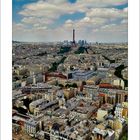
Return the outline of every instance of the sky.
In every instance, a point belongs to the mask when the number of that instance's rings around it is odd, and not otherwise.
[[[75,29],[76,33],[76,41],[81,40],[86,40],[92,42],[128,42],[128,4],[127,0],[12,0],[12,5],[13,10],[12,14],[13,18],[13,40],[17,41],[36,42],[43,42],[62,41],[67,40],[72,41],[72,30]]]

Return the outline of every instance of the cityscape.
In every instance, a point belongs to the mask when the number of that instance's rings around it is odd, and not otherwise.
[[[12,53],[12,136],[12,140],[128,140],[128,45],[127,40],[121,37],[115,42],[113,34],[110,42],[102,40],[96,39],[90,35],[90,40],[83,30],[80,30],[74,23],[69,26],[69,31],[66,35],[62,33],[58,39],[48,41],[46,35],[46,41],[40,39],[35,41],[20,39],[21,35],[16,34],[13,30]],[[121,5],[116,7],[115,13],[121,7],[126,13],[127,1],[121,0],[125,3],[118,3]],[[24,10],[20,12],[24,17],[27,11],[35,8],[30,5],[23,8],[29,8],[28,10]],[[79,1],[80,0],[74,1],[70,0],[69,3],[74,6],[79,2],[79,5],[84,6]],[[85,4],[82,12],[90,9],[92,6]],[[51,0],[45,1],[38,0],[40,5],[45,2],[51,4]],[[103,1],[101,9],[107,6]],[[118,23],[118,20],[113,20],[109,19],[109,21]],[[126,17],[122,16],[120,21],[124,21]],[[124,31],[119,31],[125,36]],[[117,5],[110,1],[111,5]],[[46,29],[42,27],[43,33]],[[97,16],[99,11],[96,8]],[[94,5],[99,5],[96,1]],[[84,37],[79,35],[84,33]],[[90,22],[85,22],[89,24],[93,24]],[[79,21],[75,21],[77,25]],[[38,24],[34,27],[38,28]],[[91,0],[88,0],[90,5]],[[83,19],[87,20],[87,17]],[[55,31],[54,33],[54,39],[55,37]],[[26,39],[26,34],[24,35]]]

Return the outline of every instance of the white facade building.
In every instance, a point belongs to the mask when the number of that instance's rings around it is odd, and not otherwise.
[[[36,134],[36,133],[39,129],[39,122],[35,121],[34,119],[30,119],[31,120],[27,120],[25,123],[25,132],[29,134],[34,134],[32,135]]]

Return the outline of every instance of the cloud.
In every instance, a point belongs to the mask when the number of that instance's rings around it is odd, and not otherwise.
[[[96,26],[96,28],[106,23],[108,21],[104,18],[100,18],[96,17],[97,18],[84,17],[83,19],[74,21],[70,20],[70,19],[66,21],[62,28],[66,28],[64,29],[69,28],[74,28],[83,30],[84,27],[86,29],[91,28],[95,28]]]
[[[107,25],[102,24],[101,26],[91,27],[91,23],[87,29],[87,25],[83,25],[80,21],[79,24],[76,24],[80,27],[76,28],[76,40],[83,39],[87,39],[85,40],[90,41],[97,42],[95,41],[104,42],[116,42],[127,41],[127,23],[111,24],[105,24]],[[68,20],[67,20],[65,24],[61,27],[55,28],[57,29],[48,29],[44,27],[40,27],[39,29],[38,25],[34,28],[26,30],[20,25],[16,25],[19,27],[18,30],[14,30],[14,34],[15,34],[14,38],[18,40],[33,41],[38,41],[36,40],[43,41],[55,41],[72,40],[72,33],[73,25],[72,27],[72,21]],[[68,26],[68,24],[71,24],[71,25]]]
[[[104,32],[108,31],[106,32],[127,32],[127,27],[129,26],[125,23],[122,23],[118,24],[113,24],[105,25],[100,28],[100,31]]]
[[[121,23],[124,24],[128,24],[128,19],[125,19],[121,20]]]
[[[127,0],[86,0],[86,3],[85,0],[77,0],[77,4],[80,5],[86,6],[89,7],[106,7],[110,6],[121,5],[127,3]]]
[[[23,16],[23,19],[20,21],[23,22],[26,24],[37,24],[35,23],[44,24],[42,25],[47,24],[45,25],[51,24],[53,23],[63,15],[66,14],[70,14],[78,12],[83,12],[87,15],[86,16],[85,18],[89,19],[94,18],[109,18],[107,19],[114,18],[127,18],[127,9],[121,10],[120,10],[113,8],[100,8],[100,4],[101,6],[102,4],[105,6],[113,4],[115,4],[114,0],[107,0],[109,1],[103,0],[87,0],[85,3],[85,0],[77,0],[77,2],[73,4],[69,3],[65,0],[60,0],[59,2],[56,0],[39,0],[38,2],[25,5],[23,10],[22,10],[18,13]],[[93,8],[95,5],[99,8]],[[124,3],[127,0],[123,0]],[[116,1],[119,2],[119,1],[120,0]],[[91,8],[89,8],[90,6]],[[91,21],[90,19],[89,21]]]
[[[121,10],[113,8],[93,8],[87,12],[86,15],[86,16],[91,17],[95,17],[108,18],[108,19],[113,18],[127,18],[128,14],[127,16],[127,11],[125,10]]]
[[[93,30],[94,38],[96,40],[100,42],[102,39],[102,42],[125,42],[123,41],[127,42],[128,40],[128,27],[127,23],[121,23],[117,24],[110,24],[104,25],[96,30]]]
[[[30,40],[43,40],[47,41],[52,40],[52,41],[57,40],[63,40],[67,39],[70,40],[71,38],[71,29],[76,28],[77,35],[79,39],[86,38],[90,40],[93,40],[93,35],[97,40],[101,37],[102,41],[103,39],[103,35],[108,34],[109,38],[113,38],[113,33],[111,37],[109,34],[110,32],[114,32],[114,40],[115,40],[116,35],[117,37],[119,33],[127,33],[127,26],[128,8],[125,8],[121,10],[113,8],[108,8],[111,6],[116,5],[120,5],[128,2],[126,1],[128,0],[85,0],[79,0],[75,3],[70,3],[66,0],[39,0],[39,1],[32,3],[24,5],[23,9],[18,13],[22,18],[20,22],[18,23],[14,23],[13,26],[13,34],[14,38],[20,40],[20,38]],[[85,17],[81,19],[77,20],[67,19],[67,20],[63,22],[65,23],[58,26],[57,25],[57,21],[60,20],[61,16],[65,15],[69,15],[77,12],[84,13]],[[53,25],[55,22],[56,26],[54,28]],[[119,39],[119,37],[116,38],[117,39]],[[95,33],[96,31],[97,35]]]

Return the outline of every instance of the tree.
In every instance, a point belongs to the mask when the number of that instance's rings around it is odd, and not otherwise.
[[[62,88],[65,86],[62,84],[57,85]]]
[[[65,87],[67,88],[74,87],[72,88],[77,88],[78,87],[76,83],[72,83],[74,84],[66,84]]]
[[[57,80],[56,79],[55,86],[58,86],[59,85]]]
[[[74,83],[73,82],[72,87],[77,88],[78,87],[76,83]]]
[[[70,87],[70,84],[66,84],[65,87],[68,88]]]
[[[70,66],[70,70],[74,70],[73,66]]]
[[[86,85],[86,81],[82,81],[82,85]]]

